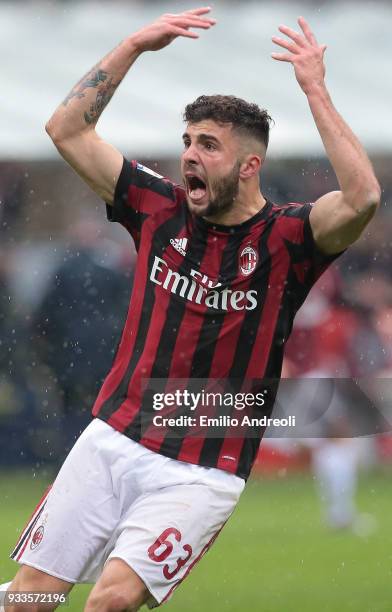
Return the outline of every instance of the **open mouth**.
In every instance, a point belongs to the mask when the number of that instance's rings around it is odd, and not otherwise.
[[[187,175],[186,178],[187,189],[190,196],[192,200],[201,200],[205,196],[207,189],[206,185],[202,179],[195,175]]]

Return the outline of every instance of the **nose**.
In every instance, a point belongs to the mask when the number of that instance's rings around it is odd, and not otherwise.
[[[184,162],[188,164],[197,164],[199,160],[199,159],[196,148],[193,144],[190,144],[184,151],[182,157]]]

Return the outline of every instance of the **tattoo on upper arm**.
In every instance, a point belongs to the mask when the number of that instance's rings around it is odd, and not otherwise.
[[[84,76],[79,81],[63,101],[65,107],[72,98],[76,98],[80,99],[86,96],[85,90],[88,88],[97,88],[98,90],[95,102],[90,104],[89,112],[84,111],[84,118],[87,124],[91,124],[97,122],[102,112],[110,100],[119,84],[114,82],[113,77],[108,78],[108,73],[102,70],[96,64],[93,69]]]
[[[66,106],[69,101],[73,98],[83,98],[85,95],[84,90],[88,88],[93,88],[98,86],[100,82],[104,82],[107,78],[107,73],[104,71],[98,68],[98,64],[92,68],[92,70],[82,77],[79,82],[75,85],[71,91],[63,101],[63,105]]]

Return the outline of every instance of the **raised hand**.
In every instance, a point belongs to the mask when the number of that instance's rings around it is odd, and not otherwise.
[[[296,79],[304,92],[307,94],[313,85],[324,85],[325,67],[323,59],[327,45],[319,45],[307,22],[303,17],[298,17],[298,23],[303,33],[301,34],[284,25],[279,27],[279,31],[286,35],[289,39],[273,36],[272,41],[290,53],[271,53],[273,59],[292,63],[295,73]]]
[[[211,11],[211,7],[200,7],[177,14],[165,14],[152,23],[137,32],[132,36],[133,40],[139,51],[157,51],[167,46],[176,38],[180,36],[196,39],[200,36],[189,28],[195,28],[208,29],[216,23],[214,19],[203,17]]]

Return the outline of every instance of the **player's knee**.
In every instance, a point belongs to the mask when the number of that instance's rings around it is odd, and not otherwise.
[[[122,587],[118,585],[114,585],[92,591],[85,608],[85,612],[134,612],[138,611],[140,607],[146,600],[148,596],[147,589],[140,587],[135,587],[131,590],[127,587]]]

